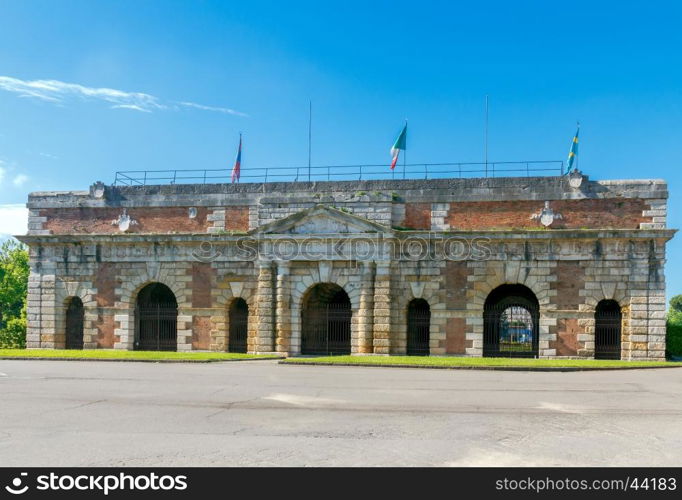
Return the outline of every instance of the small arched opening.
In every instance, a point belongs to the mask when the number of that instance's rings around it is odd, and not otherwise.
[[[230,305],[228,314],[229,318],[229,330],[228,351],[236,353],[247,353],[248,321],[249,309],[246,301],[242,298],[235,298]]]
[[[84,345],[84,308],[82,300],[78,297],[73,296],[69,301],[66,312],[65,347],[67,349],[73,349],[82,350]]]
[[[431,319],[430,306],[426,300],[419,298],[410,301],[407,311],[407,346],[406,351],[407,355],[420,355],[422,356],[430,354],[430,317]]]
[[[621,359],[621,341],[622,315],[620,305],[614,300],[602,300],[597,305],[595,312],[595,359],[606,359],[617,360]]]

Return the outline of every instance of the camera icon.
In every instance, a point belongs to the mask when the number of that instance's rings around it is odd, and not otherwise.
[[[19,495],[25,493],[29,489],[28,485],[22,486],[22,478],[27,476],[27,473],[23,472],[24,473],[20,473],[20,477],[16,477],[12,480],[12,484],[8,486],[5,486],[6,491],[10,493],[15,495]]]

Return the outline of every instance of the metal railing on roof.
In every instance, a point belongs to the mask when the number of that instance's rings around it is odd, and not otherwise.
[[[522,161],[517,162],[461,163],[415,163],[404,165],[399,165],[393,170],[386,164],[346,165],[323,166],[246,168],[241,171],[240,183],[296,182],[359,180],[439,179],[458,178],[555,176],[564,174],[564,161]],[[171,184],[194,184],[231,183],[231,169],[190,169],[117,171],[113,185],[132,186]]]

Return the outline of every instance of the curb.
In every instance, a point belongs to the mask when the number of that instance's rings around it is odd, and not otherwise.
[[[32,361],[79,361],[86,362],[90,361],[101,362],[125,362],[148,363],[215,363],[230,362],[253,361],[273,361],[286,359],[282,357],[265,358],[221,359],[207,359],[203,360],[181,359],[151,360],[153,359],[126,359],[104,358],[80,358],[58,357],[12,357],[0,356],[0,360],[21,361],[27,360]]]
[[[281,360],[277,364],[288,365],[339,366],[381,368],[410,368],[433,369],[456,370],[506,371],[548,372],[569,372],[594,371],[644,370],[678,368],[682,368],[682,366],[658,366],[616,367],[612,368],[598,367],[541,367],[487,366],[448,366],[426,365],[396,364],[388,364],[384,365],[374,364],[350,363],[311,362],[287,361]]]

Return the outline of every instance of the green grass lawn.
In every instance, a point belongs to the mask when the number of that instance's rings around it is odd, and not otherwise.
[[[226,361],[256,359],[275,359],[279,356],[267,355],[258,355],[220,352],[173,352],[139,351],[106,350],[100,349],[80,350],[26,349],[0,349],[0,358],[48,358],[71,359],[107,360],[180,361]]]
[[[450,367],[478,368],[497,367],[540,368],[604,368],[609,369],[651,367],[682,367],[682,362],[650,361],[618,361],[596,360],[544,359],[501,358],[438,357],[422,356],[328,356],[324,357],[304,358],[289,358],[281,362],[287,364],[299,363],[312,364],[318,363],[331,364],[342,364],[381,366],[399,366]]]

